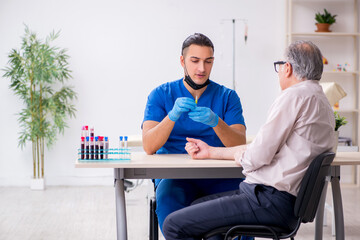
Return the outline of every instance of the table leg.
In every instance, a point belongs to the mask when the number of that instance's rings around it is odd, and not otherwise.
[[[337,240],[343,240],[345,239],[344,226],[344,222],[343,209],[341,193],[340,184],[340,166],[332,166],[333,170],[331,182],[333,197],[334,214],[335,218],[336,239]]]
[[[114,169],[114,184],[115,190],[116,212],[116,216],[117,236],[117,240],[127,240],[127,231],[126,210],[125,200],[124,185],[124,178],[123,169]]]
[[[327,192],[328,180],[328,178],[325,182],[324,186],[320,200],[317,211],[315,221],[315,240],[322,240],[323,234],[323,228],[324,212],[326,196]]]

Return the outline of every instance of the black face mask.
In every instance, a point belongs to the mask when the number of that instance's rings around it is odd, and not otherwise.
[[[185,72],[186,74],[184,79],[185,81],[192,89],[197,90],[201,89],[208,85],[210,82],[209,78],[208,80],[207,78],[206,82],[200,85],[195,83],[190,77],[187,73],[186,66],[185,68]]]
[[[205,83],[200,85],[195,83],[190,77],[189,75],[186,75],[184,81],[185,79],[185,81],[192,89],[197,90],[201,89],[206,86],[210,83],[209,79],[207,79]]]

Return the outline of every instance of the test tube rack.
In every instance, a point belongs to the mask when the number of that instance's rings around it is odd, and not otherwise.
[[[111,148],[107,149],[103,149],[103,150],[99,149],[97,154],[93,153],[91,151],[87,154],[88,149],[78,149],[78,160],[81,161],[104,161],[125,160],[131,160],[131,148]],[[94,157],[92,159],[91,155],[92,156]],[[95,156],[97,155],[97,159]],[[88,158],[86,157],[89,156]]]

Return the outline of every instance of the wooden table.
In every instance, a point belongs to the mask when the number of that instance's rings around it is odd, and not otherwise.
[[[137,153],[132,153],[131,161],[82,161],[76,160],[75,168],[114,168],[115,192],[116,200],[117,240],[127,240],[127,230],[125,200],[124,187],[124,179],[141,179],[164,178],[238,178],[243,177],[240,167],[236,165],[234,161],[214,160],[192,160],[189,155],[185,154],[149,155],[141,152]],[[344,240],[344,223],[340,183],[340,166],[345,165],[360,165],[360,152],[339,152],[335,158],[331,168],[328,179],[331,183],[334,201],[336,233],[336,239]],[[322,228],[323,214],[326,192],[325,188],[322,199],[322,203],[320,204],[316,220],[315,239],[322,239]]]

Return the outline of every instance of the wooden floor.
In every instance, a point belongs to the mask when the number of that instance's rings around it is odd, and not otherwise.
[[[0,192],[0,240],[16,240],[23,239],[40,240],[65,239],[78,240],[82,239],[111,240],[116,239],[114,187],[49,187],[44,191],[32,191],[27,188],[1,187]],[[126,195],[128,219],[128,240],[143,240],[148,239],[148,204],[147,195],[152,193],[152,184],[143,184]],[[342,190],[344,206],[345,230],[346,240],[360,239],[360,188],[352,186],[342,186]],[[302,224],[296,238],[297,240],[314,239],[314,224]],[[328,214],[328,226],[324,227],[324,239],[336,239],[331,236],[331,223],[330,214]],[[331,203],[329,196],[327,202]]]

